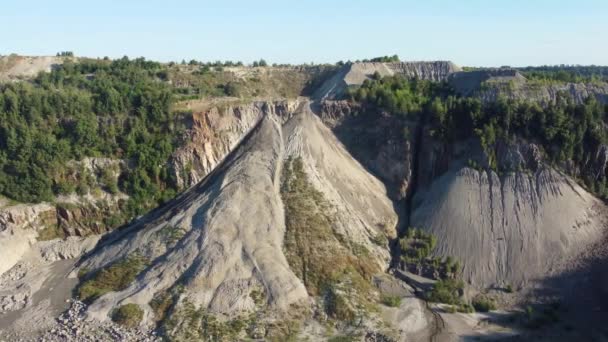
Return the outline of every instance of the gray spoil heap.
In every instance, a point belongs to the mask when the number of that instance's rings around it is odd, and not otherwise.
[[[490,69],[485,69],[462,72],[456,72],[449,75],[448,79],[451,85],[462,95],[466,96],[471,95],[474,91],[479,90],[484,82],[502,82],[506,83],[511,82],[516,82],[520,83],[526,81],[525,77],[516,69],[508,68],[498,68],[496,69],[492,68]]]
[[[293,305],[307,305],[310,298],[303,283],[290,268],[283,250],[283,241],[286,229],[284,207],[280,195],[280,181],[283,162],[291,157],[300,157],[310,182],[327,200],[331,208],[336,234],[344,237],[350,245],[366,249],[378,272],[387,269],[390,257],[388,248],[372,242],[380,233],[394,237],[397,218],[384,186],[349,155],[333,134],[309,109],[309,103],[303,103],[300,108],[285,117],[270,111],[264,112],[232,153],[206,178],[167,205],[144,216],[137,222],[103,241],[80,266],[90,270],[97,270],[134,254],[142,255],[152,263],[125,290],[104,294],[89,307],[89,315],[103,321],[108,320],[111,312],[119,306],[130,303],[138,304],[144,311],[144,323],[153,323],[154,315],[149,303],[156,296],[177,286],[183,287],[180,300],[205,309],[214,314],[231,314],[256,311],[257,305],[251,293],[258,291],[268,295],[265,305],[277,312],[285,312]]]

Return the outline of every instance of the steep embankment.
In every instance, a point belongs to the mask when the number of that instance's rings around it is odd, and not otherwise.
[[[435,253],[440,256],[453,256],[463,262],[463,278],[474,286],[481,288],[511,285],[519,287],[548,275],[569,258],[573,257],[601,238],[604,227],[602,219],[606,212],[603,204],[568,177],[550,168],[542,168],[533,173],[515,172],[500,176],[493,172],[477,171],[466,167],[450,170],[434,181],[426,191],[419,191],[414,199],[416,204],[411,221],[413,226],[420,227],[437,236],[438,245]]]
[[[361,113],[362,108],[347,102],[328,101],[323,104],[321,116],[357,158],[388,185],[395,199],[405,199],[407,210],[403,222],[434,234],[438,242],[434,255],[442,257],[452,256],[463,263],[463,278],[479,290],[495,286],[525,286],[560,271],[560,267],[572,260],[600,238],[605,230],[606,206],[582,187],[572,178],[547,163],[539,147],[530,143],[501,144],[495,157],[501,172],[477,170],[467,165],[472,164],[481,165],[488,160],[477,140],[447,144],[433,137],[431,125],[413,119],[401,120],[389,115]],[[598,166],[600,175],[604,172],[602,155],[598,155]]]
[[[310,184],[324,197],[328,207],[323,207],[331,218],[331,233],[339,237],[335,250],[346,249],[348,260],[356,260],[365,254],[365,262],[370,263],[374,272],[382,272],[388,267],[389,255],[386,244],[386,236],[395,236],[394,228],[396,217],[383,185],[354,161],[332,134],[305,104],[291,116],[275,112],[266,107],[259,121],[234,151],[208,177],[165,206],[141,218],[137,223],[108,237],[79,267],[91,273],[134,255],[147,260],[147,266],[128,287],[103,295],[90,306],[90,315],[101,320],[107,320],[113,309],[128,303],[138,304],[144,310],[144,322],[150,323],[156,319],[150,302],[166,293],[179,290],[180,296],[171,306],[178,327],[187,318],[178,315],[182,307],[189,305],[233,318],[269,307],[274,310],[271,315],[287,311],[290,305],[309,306],[309,295],[303,279],[296,276],[284,254],[283,239],[286,231],[285,216],[280,191],[282,166],[285,160],[297,158],[302,161],[304,171]]]

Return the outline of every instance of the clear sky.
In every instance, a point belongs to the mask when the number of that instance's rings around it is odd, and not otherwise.
[[[102,1],[72,0],[3,0],[0,6],[0,54],[52,55],[61,50],[73,51],[79,56],[102,57],[140,56],[161,61],[192,59],[207,61],[216,60],[240,60],[246,63],[261,57],[272,63],[333,62],[397,54],[404,60],[451,60],[460,65],[477,66],[564,64],[595,64],[608,65],[608,0],[426,0],[422,1],[372,0],[323,0],[291,1],[242,0],[220,1],[190,0],[108,0]]]

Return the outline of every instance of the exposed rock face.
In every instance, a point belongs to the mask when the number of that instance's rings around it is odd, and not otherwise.
[[[0,275],[14,266],[21,258],[30,249],[30,245],[36,241],[37,233],[37,229],[56,222],[56,216],[55,208],[49,204],[39,204],[35,205],[18,205],[0,209],[0,247]]]
[[[206,178],[164,207],[145,216],[134,225],[109,237],[81,266],[94,270],[137,252],[142,253],[151,261],[151,265],[141,273],[133,284],[124,290],[101,296],[89,309],[90,316],[106,321],[111,310],[121,304],[136,303],[145,310],[144,321],[150,322],[153,315],[148,304],[154,296],[179,284],[183,286],[182,298],[212,313],[235,315],[258,310],[259,306],[253,299],[252,291],[260,291],[265,294],[262,307],[270,307],[276,312],[284,312],[292,304],[308,305],[309,298],[302,281],[296,277],[287,262],[282,249],[285,230],[285,215],[280,195],[280,178],[283,161],[290,156],[302,158],[310,182],[330,203],[336,229],[349,245],[359,245],[367,249],[379,272],[388,266],[389,254],[387,248],[370,241],[380,233],[394,237],[396,217],[383,185],[354,161],[328,129],[310,112],[306,103],[294,114],[283,115],[267,111],[233,153]],[[164,230],[175,228],[182,230],[184,235],[172,242],[162,238]]]
[[[13,81],[35,77],[40,72],[48,72],[57,65],[63,64],[64,59],[66,58],[50,56],[38,56],[34,57],[30,56],[25,56],[12,55],[8,56],[4,56],[0,57],[0,82],[7,81]]]
[[[54,204],[47,203],[33,204],[19,204],[0,208],[0,260],[0,275],[11,268],[21,260],[24,255],[30,251],[37,241],[75,236],[84,237],[92,235],[105,233],[115,227],[108,226],[106,219],[120,211],[120,206],[121,195],[113,197],[109,196],[105,201],[93,198],[85,199],[62,197],[65,202]],[[61,252],[62,258],[71,258],[81,255],[77,252]],[[66,203],[69,199],[73,203]]]
[[[537,81],[529,81],[516,69],[503,68],[501,69],[488,69],[451,73],[448,78],[449,82],[457,92],[464,96],[472,96],[480,98],[484,102],[489,103],[497,100],[501,97],[512,99],[526,100],[543,104],[555,103],[560,96],[570,98],[577,103],[582,103],[589,97],[595,98],[601,103],[608,104],[608,83],[562,83],[552,83],[544,84]]]
[[[314,97],[318,99],[335,99],[343,96],[348,87],[361,85],[365,80],[369,79],[376,73],[383,77],[385,76],[400,75],[409,78],[417,78],[422,80],[441,81],[447,80],[449,75],[453,73],[462,70],[450,61],[435,61],[433,62],[406,62],[384,63],[375,62],[371,63],[355,63],[346,65],[320,87],[315,94]]]
[[[474,93],[474,96],[481,98],[485,102],[491,102],[497,100],[500,96],[512,99],[522,99],[537,102],[543,104],[555,103],[559,97],[572,99],[577,103],[583,103],[587,98],[592,97],[604,104],[608,103],[608,83],[598,84],[591,84],[573,83],[561,84],[539,85],[531,83],[525,83],[515,87],[503,86],[491,86],[480,90]]]
[[[590,162],[590,171],[592,175],[593,179],[598,180],[605,176],[607,171],[608,163],[608,146],[605,145],[601,145],[596,154],[594,159]]]
[[[223,107],[215,106],[207,110],[193,114],[191,127],[187,133],[185,145],[177,150],[172,156],[170,162],[171,169],[180,187],[187,188],[199,182],[224,159],[226,155],[236,147],[241,140],[261,119],[266,114],[275,114],[283,117],[297,105],[299,101],[284,101],[268,102],[260,101],[248,104],[236,105],[227,105]]]
[[[431,62],[407,62],[387,63],[389,68],[394,72],[394,74],[402,75],[408,78],[416,78],[422,80],[427,80],[439,82],[447,80],[452,73],[460,71],[460,67],[449,61],[433,61]]]
[[[405,198],[411,178],[416,128],[416,123],[404,123],[400,120],[388,115],[368,115],[360,112],[361,108],[354,106],[347,101],[328,101],[321,102],[320,118],[332,129],[353,155],[376,175],[384,181],[387,186],[389,195],[392,199],[399,200]]]

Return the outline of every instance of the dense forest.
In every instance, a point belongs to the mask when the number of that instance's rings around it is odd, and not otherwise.
[[[608,112],[608,106],[602,105],[592,98],[587,99],[583,104],[576,104],[567,96],[559,97],[557,101],[544,107],[535,102],[501,99],[495,102],[485,104],[477,98],[459,97],[447,84],[416,80],[409,80],[398,76],[381,78],[377,75],[371,80],[365,81],[361,87],[351,91],[351,98],[374,112],[381,112],[403,118],[422,117],[430,125],[433,136],[447,144],[477,136],[487,155],[490,167],[499,171],[513,171],[511,170],[500,170],[495,158],[497,143],[501,141],[512,141],[516,139],[523,139],[539,144],[544,150],[548,162],[559,166],[571,161],[583,171],[586,162],[594,157],[601,145],[606,144],[607,140],[605,122]],[[603,197],[608,196],[606,185],[606,175],[602,175],[598,178],[582,174],[583,180],[589,189]]]
[[[83,60],[75,64],[68,60],[49,73],[42,73],[31,82],[8,83],[0,86],[0,193],[15,200],[27,202],[51,201],[56,195],[88,191],[86,178],[80,185],[64,178],[70,160],[80,160],[84,157],[105,157],[128,160],[130,164],[128,172],[116,183],[106,176],[106,190],[113,192],[120,190],[131,195],[125,209],[131,216],[143,213],[148,208],[173,197],[177,190],[165,163],[177,144],[178,131],[182,129],[178,115],[172,111],[172,89],[162,80],[166,72],[161,64],[140,59],[130,60],[126,57],[115,61],[103,60]]]

